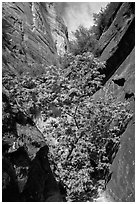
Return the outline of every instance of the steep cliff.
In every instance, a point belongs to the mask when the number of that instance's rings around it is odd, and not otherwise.
[[[107,68],[105,73],[106,77],[105,81],[107,81],[126,58],[130,53],[134,47],[135,45],[135,20],[134,7],[134,3],[129,3],[127,2],[122,4],[116,14],[116,15],[114,19],[107,30],[103,33],[99,40],[99,45],[98,45],[101,52],[102,53],[100,59],[103,60],[107,61]]]
[[[12,2],[8,3],[4,2],[3,5],[2,25],[3,39],[2,38],[3,47],[2,45],[3,50],[2,55],[3,53],[3,71],[10,71],[16,74],[20,74],[24,72],[30,72],[33,74],[44,73],[44,67],[48,65],[54,64],[58,66],[59,62],[58,54],[63,54],[67,49],[67,29],[57,10],[57,3],[50,3],[24,2],[26,3],[20,2]]]
[[[117,101],[130,101],[130,109],[132,113],[134,113],[135,99],[134,92],[135,94],[135,48],[135,21],[134,8],[135,4],[133,2],[131,3],[126,2],[121,5],[113,21],[105,33],[103,33],[99,40],[99,45],[102,52],[100,59],[106,61],[106,77],[104,81],[104,85],[103,89],[99,91],[95,94],[95,98],[98,98],[99,96],[103,96],[107,98],[110,93],[114,95]],[[112,176],[107,186],[106,192],[108,197],[111,196],[111,200],[125,202],[127,201],[134,202],[135,198],[135,135],[135,120],[133,115],[133,118],[128,125],[121,137],[120,147],[111,167]]]

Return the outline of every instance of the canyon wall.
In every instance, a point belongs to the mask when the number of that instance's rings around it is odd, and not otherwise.
[[[13,75],[19,76],[29,72],[30,76],[36,76],[45,72],[46,66],[53,65],[60,66],[60,56],[66,52],[68,48],[68,36],[67,29],[58,11],[58,6],[56,3],[44,2],[3,2],[2,7],[2,70],[3,74],[9,73]],[[3,109],[2,140],[3,162],[3,187],[2,198],[4,202],[23,201],[31,201],[32,197],[35,197],[35,201],[64,201],[64,195],[62,198],[62,190],[56,181],[50,167],[47,156],[47,149],[46,145],[41,151],[39,147],[43,147],[46,143],[45,139],[37,127],[30,118],[25,115],[24,112],[16,110],[14,111],[10,104],[9,92],[3,87],[2,101]],[[34,172],[29,174],[34,177],[27,182],[28,173],[27,169],[31,167],[30,163],[34,159]],[[25,183],[29,188],[23,192]],[[38,158],[34,158],[39,150]],[[32,192],[35,194],[37,191],[37,196],[31,195]],[[37,181],[37,184],[33,185],[33,181]],[[44,193],[42,194],[44,187],[46,188]],[[40,175],[41,180],[36,176]],[[35,187],[39,188],[34,190]]]
[[[105,70],[106,77],[104,81],[104,87],[95,94],[95,98],[98,98],[99,96],[103,96],[107,98],[110,93],[114,95],[117,101],[128,101],[130,105],[130,109],[133,114],[133,117],[124,131],[121,136],[120,147],[111,167],[111,171],[112,175],[110,180],[107,185],[106,192],[107,196],[113,200],[117,202],[135,202],[135,119],[134,115],[135,111],[135,52],[135,3],[124,2],[120,7],[116,14],[114,19],[109,27],[102,35],[99,40],[99,47],[102,53],[100,58],[102,61],[106,60],[106,72]]]
[[[123,2],[120,6],[116,13],[112,22],[99,39],[100,60],[106,61],[106,69],[105,71],[106,77],[104,81],[103,88],[93,95],[96,101],[100,95],[107,98],[110,92],[115,96],[116,100],[124,102],[128,101],[130,103],[130,107],[133,117],[121,135],[120,147],[111,166],[112,175],[106,187],[106,195],[112,200],[117,202],[119,201],[124,202],[126,201],[131,202],[135,202],[135,132],[134,134],[135,126],[135,119],[134,115],[135,109],[135,15],[134,10],[135,4],[132,2]],[[26,72],[36,75],[44,72],[46,66],[53,64],[59,66],[59,55],[63,55],[68,49],[68,36],[67,29],[58,11],[58,4],[47,2],[38,3],[34,2],[33,3],[29,2],[8,2],[10,3],[3,2],[3,14],[2,27],[3,37],[2,41],[3,45],[2,55],[3,59],[3,72],[10,72],[17,75]],[[18,124],[17,127],[18,133],[13,130],[16,122],[11,118],[14,124],[11,124],[11,128],[16,138],[16,134],[25,134],[30,144],[29,148],[30,152],[29,156],[35,154],[41,145],[43,137],[35,126],[27,125]],[[7,103],[5,98],[5,103]],[[28,119],[25,118],[24,121]],[[37,148],[33,146],[38,146]]]
[[[53,64],[59,66],[59,58],[58,54],[62,55],[66,52],[67,48],[68,40],[67,28],[64,23],[58,11],[58,5],[55,3],[44,2],[40,3],[34,2],[12,2],[8,3],[4,2],[2,6],[2,38],[3,48],[2,52],[3,56],[3,71],[9,71],[16,74],[21,74],[24,72],[31,72],[31,74],[36,74],[44,72],[44,67]]]

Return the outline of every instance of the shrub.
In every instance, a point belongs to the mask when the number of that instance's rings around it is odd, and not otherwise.
[[[10,94],[10,98],[12,106],[16,109],[16,101],[18,101],[19,106],[24,110],[30,115],[36,107],[39,107],[47,118],[50,111],[50,107],[52,103],[56,106],[60,106],[64,105],[68,102],[72,103],[76,100],[83,95],[91,95],[101,86],[101,82],[105,75],[100,75],[100,71],[105,68],[105,64],[101,62],[96,58],[95,59],[91,53],[85,53],[82,55],[73,56],[74,55],[70,54],[65,58],[66,64],[63,69],[60,69],[55,66],[50,66],[45,69],[46,73],[42,75],[37,77],[33,77],[28,74],[23,76],[18,77],[16,76],[12,76],[7,74],[3,76],[3,85],[9,90]]]
[[[63,183],[67,186],[67,201],[92,201],[91,198],[97,197],[97,188],[105,188],[105,183],[107,182],[110,175],[109,168],[111,163],[112,155],[115,155],[119,146],[120,139],[120,135],[124,130],[132,115],[129,112],[126,108],[128,104],[124,103],[116,102],[113,97],[110,97],[107,102],[101,99],[96,102],[90,97],[86,97],[75,109],[71,117],[64,112],[59,120],[57,128],[52,128],[52,133],[58,141],[58,145],[54,147],[53,145],[51,148],[53,153],[52,157],[57,164],[55,173],[58,179],[61,179]],[[109,145],[111,145],[111,150],[107,152]]]
[[[97,41],[96,37],[92,31],[92,29],[88,29],[83,27],[84,26],[80,26],[74,33],[74,35],[75,39],[71,41],[70,42],[70,52],[71,52],[75,55],[84,53],[85,52],[90,52],[94,53],[96,49],[98,41]]]
[[[9,90],[10,98],[10,103],[13,109],[17,110],[18,108],[32,117],[37,109],[40,109],[43,119],[49,123],[45,128],[45,138],[50,135],[56,142],[56,144],[48,142],[50,147],[50,156],[51,164],[57,180],[61,181],[66,187],[68,201],[89,201],[97,195],[97,188],[104,188],[110,176],[109,167],[118,149],[120,137],[132,115],[129,112],[127,103],[117,102],[112,96],[108,97],[107,101],[102,98],[94,102],[93,95],[101,86],[102,81],[105,76],[100,74],[102,69],[105,69],[105,63],[101,62],[89,52],[88,52],[75,56],[69,53],[65,58],[64,66],[60,69],[55,66],[46,67],[46,74],[37,77],[25,76],[20,77],[20,78],[7,75],[3,76],[3,85]],[[58,112],[59,110],[59,114],[54,114]]]
[[[107,4],[106,8],[102,9],[101,9],[99,13],[95,13],[93,14],[94,22],[95,26],[94,24],[93,29],[97,39],[99,39],[103,32],[105,32],[111,24],[116,14],[122,3],[120,2],[112,2],[108,4]]]
[[[74,33],[73,31],[74,39],[75,40],[71,40],[70,43],[70,52],[74,54],[75,55],[81,54],[85,52],[91,52],[97,57],[99,57],[101,53],[98,46],[98,41],[103,32],[105,32],[111,24],[116,14],[122,3],[120,2],[112,2],[108,4],[107,4],[106,8],[102,9],[101,9],[99,13],[94,13],[93,15],[94,25],[92,26],[88,29],[83,27],[84,26],[79,26],[79,27]]]

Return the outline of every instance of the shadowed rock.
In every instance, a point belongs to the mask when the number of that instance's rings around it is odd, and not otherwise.
[[[26,150],[25,151],[25,147],[21,146],[23,147],[19,147],[16,151],[9,153],[8,152],[5,156],[9,158],[10,162],[14,165],[19,166],[29,166],[31,162],[31,161]]]
[[[63,197],[60,192],[59,187],[55,179],[51,170],[47,155],[49,150],[47,145],[46,145],[40,149],[37,153],[35,158],[32,162],[32,166],[31,167],[28,175],[28,179],[23,192],[23,201],[32,202],[45,202],[43,201],[50,202],[63,202]]]
[[[15,171],[12,166],[10,162],[7,158],[3,158],[2,163],[2,169],[3,167],[2,172],[2,202],[15,202],[20,201],[19,189],[18,187]]]

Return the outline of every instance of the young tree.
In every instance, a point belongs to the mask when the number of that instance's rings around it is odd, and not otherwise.
[[[75,55],[84,53],[85,52],[90,52],[94,53],[96,49],[97,45],[98,42],[94,33],[92,30],[92,26],[90,29],[88,29],[82,26],[81,26],[72,34],[74,34],[75,40],[70,41],[70,52],[71,52]]]
[[[50,148],[50,156],[51,164],[57,180],[60,180],[66,187],[68,201],[91,201],[91,197],[97,196],[97,190],[99,186],[104,187],[110,175],[109,167],[118,148],[120,136],[132,116],[129,112],[127,103],[123,103],[117,102],[111,95],[106,102],[103,98],[94,102],[93,95],[101,86],[102,81],[105,76],[101,74],[105,68],[105,63],[94,57],[89,51],[80,55],[75,55],[69,54],[64,58],[65,62],[63,68],[58,68],[55,66],[46,67],[46,73],[37,77],[25,76],[19,77],[5,75],[3,78],[3,84],[5,88],[9,90],[10,96],[10,103],[16,112],[18,106],[32,118],[36,110],[40,108],[43,119],[49,123],[45,127],[44,137],[50,136],[56,140],[56,145],[47,141]]]

